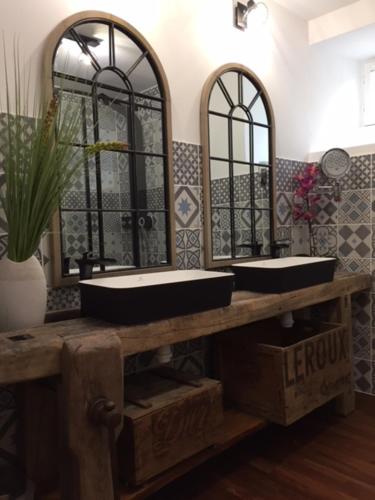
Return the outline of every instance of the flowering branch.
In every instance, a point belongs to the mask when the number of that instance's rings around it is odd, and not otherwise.
[[[310,251],[311,255],[314,255],[316,247],[314,240],[314,237],[312,229],[312,224],[317,212],[317,204],[320,199],[320,195],[313,192],[318,180],[319,174],[319,168],[313,164],[308,164],[303,173],[294,176],[294,180],[299,184],[293,195],[293,215],[294,221],[303,221],[307,222],[309,230],[309,237]]]

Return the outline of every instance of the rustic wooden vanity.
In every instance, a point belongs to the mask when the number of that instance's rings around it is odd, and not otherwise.
[[[49,462],[59,462],[61,493],[38,498],[73,500],[108,500],[145,498],[179,476],[242,439],[267,425],[267,420],[234,408],[225,409],[223,422],[220,427],[214,445],[187,459],[138,488],[122,489],[119,497],[115,491],[112,476],[118,477],[117,470],[112,471],[114,451],[109,443],[120,433],[124,401],[123,357],[199,337],[218,334],[291,311],[295,311],[319,304],[324,305],[330,320],[345,325],[351,333],[351,295],[371,287],[370,275],[339,274],[333,282],[282,294],[263,294],[248,292],[234,292],[231,306],[186,316],[182,316],[136,326],[119,326],[88,318],[79,318],[47,324],[38,328],[0,334],[0,384],[20,383],[24,409],[25,462],[29,477],[38,481],[44,467],[48,468]],[[58,379],[58,411],[50,409],[35,390],[35,381],[51,377]],[[58,456],[48,456],[47,431],[42,423],[47,417],[59,421],[60,443]],[[337,412],[345,416],[355,408],[352,372],[347,389],[335,399]]]

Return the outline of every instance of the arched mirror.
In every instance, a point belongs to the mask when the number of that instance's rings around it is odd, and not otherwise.
[[[53,223],[53,243],[54,285],[68,284],[77,281],[79,272],[77,261],[86,253],[95,260],[94,273],[122,274],[137,271],[166,269],[174,267],[174,254],[173,187],[170,120],[170,100],[168,86],[162,66],[152,48],[136,30],[120,19],[101,13],[81,13],[67,20],[52,34],[48,43],[46,62],[52,91],[61,95],[63,100],[80,118],[80,129],[75,145],[84,154],[85,146],[100,141],[121,141],[127,145],[124,151],[112,150],[99,153],[85,160],[83,168],[78,172],[69,191],[61,202],[60,209]]]
[[[257,258],[270,255],[270,244],[274,236],[274,138],[274,121],[270,101],[264,87],[255,75],[245,67],[231,63],[220,68],[207,80],[202,93],[201,108],[201,133],[203,152],[203,171],[205,222],[205,253],[206,267],[217,267],[252,258]]]

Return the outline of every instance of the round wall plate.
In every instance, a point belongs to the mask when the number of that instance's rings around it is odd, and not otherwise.
[[[327,177],[336,179],[341,177],[349,171],[351,164],[350,156],[345,150],[338,148],[332,148],[326,152],[323,156],[321,160],[321,168],[323,172]]]

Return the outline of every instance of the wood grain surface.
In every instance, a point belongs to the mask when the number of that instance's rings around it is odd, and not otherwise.
[[[63,344],[66,339],[96,334],[105,334],[116,333],[120,339],[123,356],[155,349],[161,346],[209,335],[232,328],[277,315],[281,313],[298,309],[370,288],[371,284],[371,276],[363,274],[348,274],[337,276],[333,282],[282,294],[258,294],[250,292],[235,292],[230,306],[186,316],[182,316],[147,324],[131,326],[123,326],[103,322],[90,318],[82,318],[47,324],[36,328],[14,332],[5,332],[0,334],[0,384],[12,383],[42,378],[61,373],[61,353]]]

